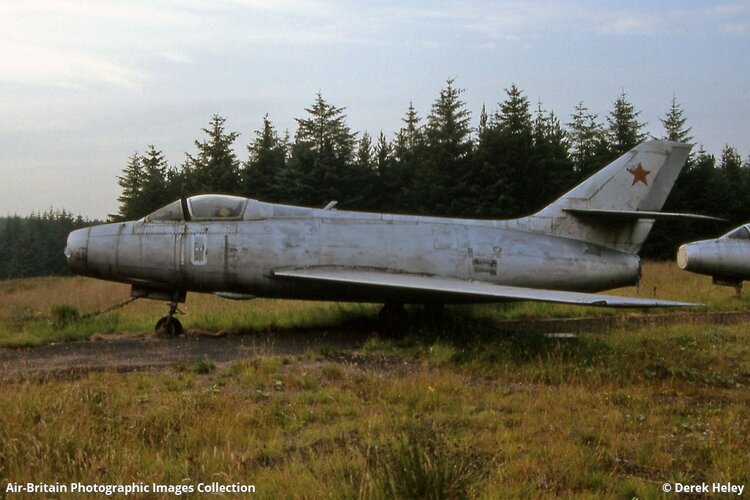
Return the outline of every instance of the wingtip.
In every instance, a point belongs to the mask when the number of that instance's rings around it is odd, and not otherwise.
[[[706,304],[698,303],[683,302],[675,301],[670,301],[660,307],[691,308],[706,308],[707,306]]]

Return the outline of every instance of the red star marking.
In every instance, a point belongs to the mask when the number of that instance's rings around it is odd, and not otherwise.
[[[639,163],[636,168],[632,169],[630,168],[626,170],[633,175],[633,181],[631,186],[636,184],[637,182],[641,182],[648,187],[647,175],[651,173],[651,171],[644,170],[641,163]]]

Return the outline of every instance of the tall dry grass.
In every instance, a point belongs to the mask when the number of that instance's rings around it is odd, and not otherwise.
[[[81,321],[64,328],[54,327],[49,317],[53,307],[66,304],[76,309],[82,315],[101,310],[129,299],[129,286],[81,277],[55,278],[0,281],[0,345],[19,345],[86,337],[94,333],[104,333],[152,330],[156,320],[166,314],[168,308],[163,301],[139,300],[122,308],[92,319]],[[248,301],[233,301],[206,294],[189,293],[186,303],[179,308],[187,314],[179,317],[187,328],[209,330],[253,330],[341,326],[351,322],[364,321],[374,325],[379,305],[259,299]],[[711,309],[746,309],[750,303],[746,293],[741,299],[736,299],[734,289],[712,285],[710,278],[680,271],[673,262],[644,262],[640,288],[630,287],[608,292],[615,294],[703,303]],[[608,314],[632,314],[632,311],[526,302],[473,306],[457,306],[453,309],[459,314],[496,320],[538,317],[572,317]]]
[[[51,312],[61,305],[72,306],[81,316],[103,310],[129,300],[131,288],[127,285],[80,277],[55,277],[0,281],[0,345],[31,345],[54,340],[82,338],[97,333],[152,331],[157,319],[167,314],[167,304],[161,301],[139,300],[99,316],[74,323],[64,328],[52,324]],[[190,293],[185,304],[179,304],[179,318],[187,328],[217,331],[226,329],[239,330],[255,330],[320,327],[337,327],[362,318],[373,318],[378,309],[372,305],[324,302],[256,299],[249,301],[233,301],[208,294]]]
[[[253,482],[260,497],[392,498],[398,495],[440,498],[590,497],[658,498],[662,482],[730,481],[736,484],[749,483],[750,415],[750,345],[744,325],[713,327],[699,325],[584,335],[575,340],[562,341],[541,336],[501,337],[455,335],[431,344],[414,341],[417,347],[377,349],[354,362],[310,355],[295,358],[258,357],[226,365],[196,364],[156,373],[92,374],[79,380],[0,384],[0,485],[8,481],[110,483]]]

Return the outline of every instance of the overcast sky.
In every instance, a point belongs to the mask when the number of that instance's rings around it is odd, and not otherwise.
[[[447,79],[455,78],[475,122],[484,103],[491,113],[505,97],[504,89],[516,83],[536,106],[537,100],[566,122],[580,100],[603,120],[617,96],[624,90],[654,136],[663,134],[660,122],[675,95],[682,105],[696,142],[717,155],[725,143],[736,146],[745,159],[750,151],[750,4],[745,1],[572,1],[506,2],[500,1],[410,2],[259,0],[74,1],[62,0],[0,1],[0,215],[60,208],[98,219],[117,211],[117,178],[132,153],[152,144],[164,151],[171,165],[180,165],[214,112],[226,117],[228,129],[242,133],[235,147],[241,160],[246,158],[246,147],[266,112],[277,129],[293,129],[319,90],[330,103],[347,109],[349,127],[376,136],[381,130],[392,137],[411,100],[423,118]]]

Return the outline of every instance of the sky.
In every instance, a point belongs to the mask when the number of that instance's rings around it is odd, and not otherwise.
[[[745,159],[750,152],[750,3],[743,1],[466,1],[193,0],[140,1],[0,0],[0,215],[23,214],[55,208],[98,219],[117,211],[117,178],[134,152],[143,152],[150,143],[163,152],[172,166],[182,164],[214,113],[225,117],[227,129],[241,134],[234,146],[242,161],[265,113],[280,131],[293,130],[319,91],[330,104],[346,108],[347,122],[353,131],[394,136],[411,101],[423,119],[448,79],[455,79],[475,126],[483,104],[491,114],[506,97],[505,90],[515,83],[533,104],[556,114],[565,124],[580,101],[602,121],[624,91],[653,136],[663,135],[661,122],[674,96],[683,108],[696,143],[718,156],[726,143],[736,147]]]

